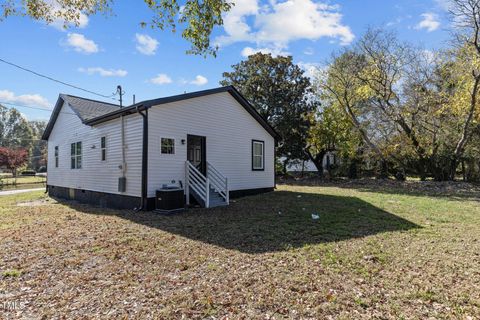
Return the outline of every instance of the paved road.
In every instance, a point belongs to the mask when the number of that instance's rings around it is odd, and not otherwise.
[[[3,196],[16,194],[28,192],[43,190],[45,190],[45,187],[41,188],[25,189],[8,190],[6,191],[0,191],[0,196]]]

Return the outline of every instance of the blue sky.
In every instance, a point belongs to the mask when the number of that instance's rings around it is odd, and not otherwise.
[[[150,19],[151,13],[142,1],[116,1],[113,10],[115,15],[82,17],[80,27],[63,30],[56,24],[48,26],[28,18],[12,17],[0,23],[1,58],[69,83],[106,95],[114,94],[117,84],[124,87],[126,104],[131,103],[133,93],[138,101],[187,92],[217,87],[222,73],[253,52],[259,51],[292,55],[295,61],[308,71],[312,66],[324,64],[332,53],[353,42],[370,26],[383,26],[397,31],[399,37],[428,50],[445,46],[449,38],[449,22],[445,8],[446,0],[403,1],[359,0],[330,1],[300,0],[265,1],[255,0],[237,0],[234,9],[225,16],[225,25],[216,29],[210,39],[221,46],[217,57],[203,57],[184,54],[190,45],[177,33],[140,27],[138,22]],[[60,92],[102,100],[98,97],[40,78],[7,65],[0,63],[0,101],[51,110]],[[29,108],[17,108],[29,119],[48,119],[51,112]]]

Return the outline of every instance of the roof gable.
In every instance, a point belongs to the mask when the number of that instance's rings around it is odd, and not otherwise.
[[[62,107],[65,102],[80,119],[84,124],[88,121],[92,119],[96,118],[102,115],[110,113],[120,109],[120,107],[116,105],[99,101],[84,98],[65,94],[60,94],[58,98],[54,109],[52,115],[42,136],[42,140],[47,140],[51,132],[60,112]]]
[[[61,94],[62,99],[64,100],[79,117],[83,123],[87,121],[105,114],[113,112],[121,108],[117,105],[112,104],[84,98],[74,96]]]

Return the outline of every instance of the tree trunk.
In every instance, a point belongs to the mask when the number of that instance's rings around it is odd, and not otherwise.
[[[419,176],[421,181],[425,181],[427,177],[427,165],[428,161],[424,158],[423,157],[419,159],[418,164],[418,168],[417,168]]]
[[[312,154],[309,147],[307,147],[306,149],[305,147],[305,152],[310,160],[312,161],[316,168],[318,172],[318,174],[321,178],[323,175],[323,159],[327,151],[326,150],[322,150],[317,154],[314,157]]]
[[[354,159],[352,159],[350,164],[349,167],[348,178],[351,179],[358,179],[358,161],[355,157]]]
[[[388,179],[388,164],[386,160],[382,159],[380,162],[380,171],[378,177],[380,179]]]
[[[287,169],[288,159],[286,159],[283,161],[283,165],[282,170],[284,175],[288,174],[287,173]]]

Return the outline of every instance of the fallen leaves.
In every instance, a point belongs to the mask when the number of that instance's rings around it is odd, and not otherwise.
[[[95,208],[70,202],[29,207],[18,207],[17,202],[39,201],[38,195],[0,201],[0,251],[0,272],[22,271],[19,275],[0,278],[0,294],[22,302],[22,309],[7,312],[0,317],[15,318],[65,318],[212,319],[350,319],[447,318],[474,319],[480,315],[480,209],[476,202],[441,199],[409,195],[332,187],[311,187],[283,186],[275,193],[239,199],[228,208],[198,209],[179,215],[166,217],[148,213],[135,213]],[[311,218],[312,211],[321,217],[313,224]]]

